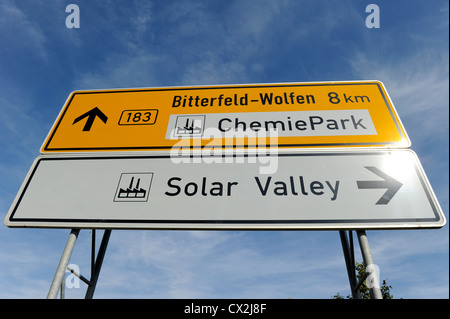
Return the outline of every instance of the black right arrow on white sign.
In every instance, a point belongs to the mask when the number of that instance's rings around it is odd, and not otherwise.
[[[387,188],[387,191],[383,195],[376,203],[376,205],[387,205],[394,196],[396,194],[403,184],[398,181],[385,173],[379,169],[373,166],[365,166],[365,168],[369,170],[373,173],[383,178],[383,180],[361,181],[357,181],[358,189],[383,189]]]

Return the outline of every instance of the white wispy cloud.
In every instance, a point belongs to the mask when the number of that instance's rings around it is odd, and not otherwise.
[[[296,238],[295,233],[213,232],[167,231],[143,231],[139,232],[113,231],[109,249],[106,257],[108,262],[102,271],[102,281],[98,296],[119,297],[114,291],[121,290],[131,297],[138,298],[222,298],[226,297],[247,298],[309,298],[320,295],[330,297],[337,292],[347,288],[345,266],[340,250],[325,254],[315,250],[309,245],[304,245],[305,241],[313,243],[320,241],[325,237],[334,239],[323,247],[339,246],[338,234],[312,233]],[[261,249],[261,239],[268,243]]]
[[[1,49],[4,50],[19,52],[26,52],[31,56],[37,56],[44,60],[48,60],[48,54],[46,48],[46,38],[41,28],[38,23],[33,22],[33,16],[27,14],[13,1],[8,0],[0,2],[0,30],[2,41],[9,44]]]
[[[382,280],[386,279],[388,284],[393,286],[394,297],[399,298],[417,298],[421,299],[442,298],[442,294],[448,293],[448,258],[447,260],[449,243],[448,238],[448,227],[437,230],[424,230],[368,232],[372,254],[374,261],[380,268],[380,276]],[[396,294],[396,287],[409,287]],[[437,262],[437,260],[442,260],[442,262]]]
[[[19,229],[9,229],[4,226],[0,230],[0,239],[2,243],[0,247],[0,287],[0,298],[5,299],[30,299],[28,298],[40,299],[45,298],[51,283],[55,270],[60,258],[68,234],[63,230],[54,230],[50,232],[43,230]]]
[[[273,68],[272,61],[285,55],[296,56],[290,63],[301,64],[295,54],[299,50],[304,51],[302,43],[318,39],[336,45],[332,35],[337,29],[361,22],[361,13],[348,1],[346,11],[336,10],[336,5],[321,6],[321,14],[312,18],[307,14],[308,10],[317,10],[317,6],[307,2],[289,1],[234,1],[223,4],[213,4],[209,2],[176,2],[170,3],[161,10],[155,13],[150,5],[144,7],[143,11],[127,10],[131,15],[120,20],[114,11],[106,10],[104,18],[96,22],[95,29],[108,29],[121,43],[120,50],[109,51],[102,61],[93,69],[78,75],[75,81],[76,87],[86,88],[167,85],[187,85],[260,82],[265,71]],[[128,22],[128,29],[122,29],[118,26]],[[85,29],[94,27],[85,24]]]
[[[364,79],[371,78],[381,80],[385,85],[401,117],[409,120],[416,125],[411,125],[411,130],[420,130],[422,136],[427,139],[435,137],[441,137],[444,133],[448,133],[448,103],[449,99],[448,88],[449,84],[448,75],[448,51],[437,55],[421,51],[406,57],[399,63],[393,64],[384,58],[358,52],[353,56],[350,63],[355,73]]]
[[[98,66],[95,70],[88,73],[79,74],[74,82],[74,87],[81,90],[90,89],[120,88],[143,87],[151,87],[158,83],[158,75],[161,70],[158,67],[163,60],[159,57],[138,50],[130,54],[112,54],[104,58],[105,62]]]

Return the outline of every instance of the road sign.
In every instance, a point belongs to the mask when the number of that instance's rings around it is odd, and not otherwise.
[[[167,150],[177,146],[192,148],[213,147],[217,148],[232,147],[264,147],[275,144],[282,148],[323,147],[359,147],[364,146],[398,148],[409,147],[410,142],[393,105],[382,83],[377,81],[333,82],[182,87],[85,91],[72,92],[42,146],[41,153],[107,151]]]
[[[346,229],[439,228],[445,224],[445,219],[429,183],[415,154],[409,150],[366,150],[316,152],[303,150],[270,156],[249,152],[227,156],[205,156],[199,155],[180,157],[129,154],[125,155],[83,157],[79,156],[41,156],[36,159],[13,204],[5,219],[5,225],[13,227],[111,228],[156,229]]]

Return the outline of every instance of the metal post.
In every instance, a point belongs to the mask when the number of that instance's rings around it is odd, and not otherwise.
[[[359,299],[359,293],[358,289],[355,289],[357,283],[356,282],[356,276],[354,268],[353,245],[353,241],[351,241],[351,248],[349,245],[348,239],[347,235],[345,231],[339,231],[342,246],[349,280],[352,295],[353,299]]]
[[[96,234],[96,230],[94,229],[92,229],[92,235],[91,258],[91,277],[92,277],[94,272],[95,256],[95,250],[96,242],[95,244]]]
[[[370,251],[368,240],[366,235],[365,230],[356,230],[362,255],[366,270],[366,273],[369,273],[367,277],[372,281],[366,284],[369,288],[370,294],[372,299],[382,299],[381,289],[380,288],[379,275],[375,268]]]
[[[65,282],[63,279],[60,286],[60,299],[65,299]]]
[[[95,263],[94,267],[94,271],[91,277],[90,283],[91,283],[88,287],[86,292],[85,299],[92,299],[96,286],[100,272],[104,257],[108,243],[111,233],[111,229],[106,229],[108,230],[105,230]]]
[[[354,252],[353,235],[352,230],[349,230],[349,243],[350,251],[351,269],[353,274],[355,274],[355,282],[357,281],[356,274],[356,269]],[[358,295],[359,297],[359,294]]]
[[[65,276],[65,272],[69,262],[72,253],[80,230],[78,229],[72,229],[65,247],[55,274],[50,288],[46,299],[56,299],[59,290],[64,280]]]

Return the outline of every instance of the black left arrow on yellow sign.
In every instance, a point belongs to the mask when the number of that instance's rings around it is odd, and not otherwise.
[[[87,120],[84,127],[83,126],[83,131],[90,131],[91,128],[96,117],[97,117],[101,120],[106,124],[108,118],[97,106],[89,111],[83,114],[75,119],[72,125],[73,125],[87,117]]]

